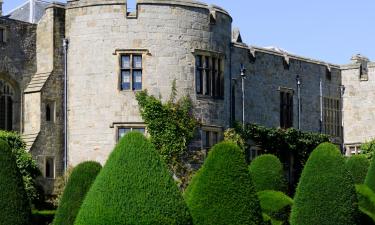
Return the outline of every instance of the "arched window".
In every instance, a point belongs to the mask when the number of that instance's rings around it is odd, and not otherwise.
[[[9,84],[2,80],[0,80],[0,129],[3,130],[9,130],[9,131],[13,129],[13,102],[14,92],[12,88]]]

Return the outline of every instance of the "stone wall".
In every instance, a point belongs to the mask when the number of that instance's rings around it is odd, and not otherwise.
[[[116,143],[117,126],[127,124],[142,123],[137,103],[135,99],[135,91],[119,91],[119,59],[121,53],[137,51],[143,53],[143,88],[148,90],[150,94],[157,96],[161,95],[164,100],[169,97],[173,80],[177,80],[177,87],[179,96],[187,94],[191,96],[196,107],[195,111],[197,116],[206,124],[224,127],[228,125],[229,114],[225,107],[229,100],[227,94],[224,101],[197,97],[195,93],[195,50],[219,52],[225,56],[225,73],[226,85],[229,84],[229,63],[231,32],[231,17],[224,11],[218,8],[210,8],[206,5],[188,1],[163,1],[163,5],[158,1],[139,1],[137,13],[133,14],[127,14],[124,1],[70,1],[67,7],[66,33],[70,41],[68,58],[69,90],[68,94],[69,164],[74,165],[86,160],[94,160],[104,163]],[[215,23],[210,23],[211,11],[215,12]]]
[[[298,109],[297,86],[296,76],[299,75],[301,82],[301,130],[315,132],[320,132],[320,119],[321,115],[320,98],[320,80],[322,80],[323,97],[340,98],[341,73],[338,66],[322,62],[262,48],[250,47],[238,43],[233,45],[232,58],[231,57],[232,65],[231,75],[233,78],[235,116],[233,114],[233,119],[240,122],[242,121],[242,99],[240,71],[241,63],[247,68],[245,83],[245,122],[254,123],[269,127],[280,127],[280,89],[290,89],[293,93],[293,127],[298,128]],[[327,78],[327,68],[331,69],[331,79]],[[285,67],[288,60],[290,66]]]

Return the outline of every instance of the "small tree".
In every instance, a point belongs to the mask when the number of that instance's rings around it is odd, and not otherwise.
[[[25,225],[29,224],[31,212],[29,201],[23,184],[22,177],[17,167],[16,160],[12,153],[10,148],[6,142],[0,139],[0,210],[0,225]]]
[[[142,225],[146,224],[165,225],[186,225],[191,224],[191,218],[187,207],[183,200],[180,192],[169,172],[165,163],[156,151],[154,147],[141,133],[131,132],[121,139],[119,143],[111,154],[105,165],[97,177],[85,199],[78,214],[75,225]]]
[[[101,169],[100,163],[88,161],[90,162],[84,162],[76,166],[72,172],[66,186],[63,194],[52,225],[73,225],[76,217],[86,194],[90,188],[96,177]]]
[[[257,192],[267,190],[273,190],[277,191],[286,192],[287,190],[287,185],[286,180],[284,176],[284,172],[283,167],[280,161],[276,156],[269,154],[264,154],[254,159],[251,163],[249,167],[250,174],[253,180],[253,182]]]
[[[373,157],[375,153],[375,139],[373,139],[369,141],[364,143],[360,146],[361,152],[361,154],[365,155],[367,158],[371,160]]]
[[[346,168],[344,159],[335,145],[328,143],[323,143],[316,148],[310,156],[303,170],[294,199],[294,204],[292,208],[291,221],[291,225],[342,225],[355,224],[357,209],[357,200],[354,182],[352,177]]]
[[[370,163],[366,156],[362,155],[356,155],[349,157],[346,161],[346,165],[350,173],[352,174],[355,184],[363,184],[365,180],[366,176]]]
[[[215,145],[209,154],[203,166],[196,174],[193,178],[185,193],[185,199],[189,207],[195,225],[209,225],[213,224],[218,225],[237,225],[254,225],[263,224],[261,210],[257,196],[247,169],[243,153],[239,147],[232,143],[225,142],[220,144]]]

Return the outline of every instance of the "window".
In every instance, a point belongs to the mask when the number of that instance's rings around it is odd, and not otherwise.
[[[144,134],[146,133],[146,131],[144,127],[122,127],[118,128],[118,135],[117,139],[118,141],[124,136],[128,133],[132,131],[136,131],[141,133]]]
[[[218,57],[214,57],[201,55],[196,55],[196,92],[197,94],[209,96],[222,99],[224,96],[224,82],[223,63],[222,59]]]
[[[216,144],[221,141],[222,137],[221,136],[221,129],[219,128],[211,128],[213,129],[207,128],[203,128],[202,131],[202,147],[205,149],[209,149]]]
[[[0,129],[3,130],[7,130],[9,131],[13,129],[13,96],[14,94],[13,90],[10,85],[8,85],[5,81],[1,80],[0,81]]]
[[[323,97],[323,121],[324,133],[335,137],[341,137],[341,127],[340,106],[340,100],[338,99]]]
[[[46,121],[49,122],[54,122],[55,118],[55,105],[52,101],[52,103],[47,103],[46,106]]]
[[[55,161],[54,157],[45,157],[45,178],[54,179],[55,177]]]
[[[280,90],[280,127],[285,129],[293,126],[293,92],[288,90]]]
[[[5,41],[5,29],[0,27],[0,43],[4,43]]]
[[[121,90],[142,90],[142,55],[132,54],[125,54],[121,56]]]
[[[357,155],[361,153],[361,149],[360,148],[361,144],[352,144],[348,145],[345,147],[346,151],[346,156]]]

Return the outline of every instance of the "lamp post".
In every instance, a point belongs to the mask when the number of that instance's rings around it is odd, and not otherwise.
[[[244,81],[246,78],[246,73],[245,75],[246,69],[243,64],[241,64],[240,75],[241,75],[242,89],[242,124],[244,129],[245,125],[245,88]]]
[[[301,88],[301,82],[300,77],[298,74],[296,77],[297,86],[297,90],[298,104],[298,128],[300,131],[301,127],[301,96],[300,92]]]

